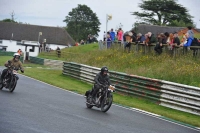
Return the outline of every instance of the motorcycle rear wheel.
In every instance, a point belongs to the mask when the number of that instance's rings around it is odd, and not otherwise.
[[[17,79],[14,75],[14,77],[11,83],[10,82],[9,91],[12,92],[14,91],[17,84]]]
[[[113,98],[112,94],[110,93],[108,96],[108,97],[103,98],[102,102],[101,103],[101,111],[103,112],[107,112],[110,108],[112,104]]]

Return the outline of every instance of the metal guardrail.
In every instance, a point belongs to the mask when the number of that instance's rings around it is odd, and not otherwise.
[[[4,51],[0,51],[0,56],[13,56],[14,53],[16,53],[16,52],[12,52]]]
[[[0,56],[11,56],[12,59],[15,52],[10,52],[4,51],[0,51]],[[21,62],[23,62],[23,58],[25,57],[21,56],[20,59]]]
[[[42,58],[34,57],[30,56],[30,62],[33,63],[37,64],[44,65],[44,59]]]
[[[143,77],[135,75],[129,75],[125,73],[122,73],[113,71],[109,71],[111,82],[116,85],[116,89],[118,93],[120,93],[137,96],[142,97],[144,97],[159,104],[159,105],[175,109],[187,112],[198,115],[200,115],[200,88],[181,84],[160,80],[148,78]],[[94,78],[99,71],[100,73],[100,68],[93,67],[81,64],[79,64],[71,62],[64,62],[63,69],[63,74],[66,75],[73,77],[86,82],[93,83],[94,83]]]

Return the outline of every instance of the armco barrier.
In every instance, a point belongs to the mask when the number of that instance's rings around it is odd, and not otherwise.
[[[44,59],[42,58],[34,57],[30,56],[30,62],[33,63],[37,64],[44,65]]]
[[[198,115],[200,115],[200,88],[181,84],[166,81],[162,80],[152,79],[134,75],[130,75],[123,73],[111,71],[109,71],[111,82],[116,85],[116,90],[121,93],[138,96],[147,98],[156,102],[160,105],[171,108],[187,112]],[[97,73],[100,72],[100,68],[93,67],[81,64],[79,64],[71,62],[64,62],[63,69],[63,74],[66,75],[91,83],[94,83],[94,78]]]
[[[10,56],[10,58],[13,58],[13,56],[15,52],[10,52],[4,51],[0,51],[0,56]],[[21,56],[20,59],[21,62],[23,62],[23,56]]]
[[[15,52],[10,52],[4,51],[0,51],[0,56],[13,56]]]

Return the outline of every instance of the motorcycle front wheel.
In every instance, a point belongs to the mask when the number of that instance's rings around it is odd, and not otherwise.
[[[3,88],[3,83],[0,83],[0,90],[4,89]],[[0,75],[0,81],[1,79],[1,73]]]
[[[9,87],[9,91],[12,92],[14,91],[17,84],[17,78],[14,76],[11,82]]]
[[[4,89],[3,88],[3,85],[4,84],[0,83],[0,90]]]
[[[107,112],[110,108],[112,104],[113,98],[112,94],[110,92],[107,97],[104,97],[101,103],[101,111],[103,112]]]
[[[92,103],[92,96],[89,94],[86,98],[86,104],[87,108],[91,109],[91,108],[94,106],[88,103]]]

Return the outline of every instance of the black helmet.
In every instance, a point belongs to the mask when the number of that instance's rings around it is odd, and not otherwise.
[[[104,66],[104,67],[101,68],[101,73],[103,74],[105,71],[108,72],[108,68]]]

